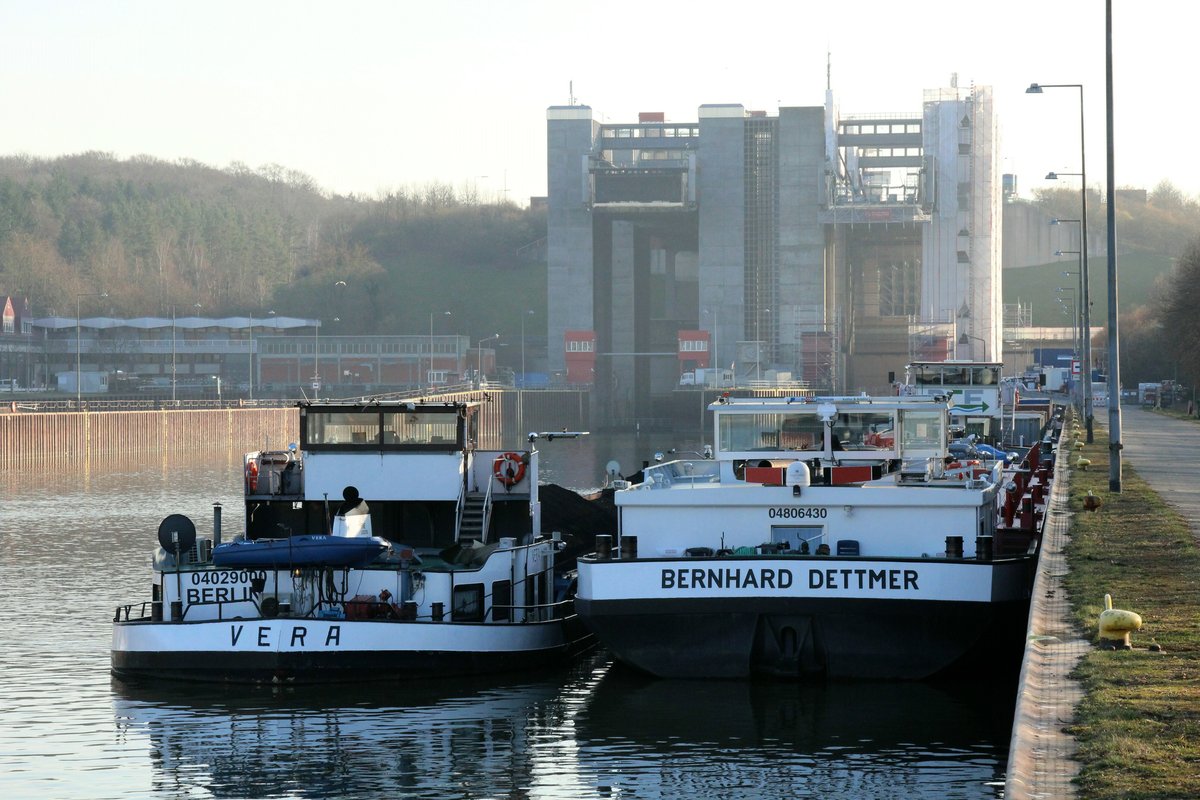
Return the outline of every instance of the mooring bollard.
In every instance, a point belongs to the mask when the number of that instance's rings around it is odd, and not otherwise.
[[[946,558],[951,559],[961,559],[963,555],[963,536],[946,536]]]
[[[985,561],[989,562],[993,560],[993,537],[989,535],[976,536],[976,559],[979,561]]]

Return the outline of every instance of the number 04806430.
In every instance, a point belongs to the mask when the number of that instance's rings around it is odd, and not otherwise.
[[[769,509],[769,517],[773,519],[777,518],[784,519],[822,519],[827,517],[827,509],[823,507],[776,507]]]

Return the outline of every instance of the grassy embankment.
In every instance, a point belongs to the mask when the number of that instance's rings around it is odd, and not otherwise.
[[[1094,639],[1105,593],[1112,594],[1114,606],[1139,613],[1145,625],[1132,635],[1133,651],[1089,651],[1075,671],[1086,692],[1070,732],[1078,739],[1081,770],[1078,782],[1082,798],[1194,798],[1200,794],[1200,548],[1186,520],[1169,506],[1127,464],[1123,464],[1121,494],[1108,492],[1109,466],[1107,429],[1095,428],[1094,443],[1071,453],[1070,504],[1073,513],[1068,559],[1070,573],[1066,580],[1077,624]],[[1090,488],[1104,503],[1094,514],[1084,510],[1082,499]],[[1081,453],[1092,462],[1085,469],[1074,466]],[[1154,642],[1162,646],[1162,653],[1147,649]]]

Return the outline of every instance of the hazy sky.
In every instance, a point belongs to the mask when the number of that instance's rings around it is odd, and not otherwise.
[[[1105,184],[1104,0],[1048,0],[809,3],[748,4],[710,2],[481,0],[288,2],[257,0],[0,0],[0,153],[54,156],[97,149],[124,158],[142,153],[168,160],[188,158],[223,168],[236,160],[255,168],[272,162],[307,173],[328,191],[365,195],[438,181],[521,202],[546,192],[545,111],[574,97],[604,121],[635,121],[638,111],[664,111],[669,121],[694,121],[703,103],[741,103],[752,110],[823,104],[827,51],[832,55],[834,93],[842,112],[920,111],[923,89],[974,84],[993,86],[1001,130],[1002,171],[1016,173],[1022,195],[1043,184],[1046,171],[1079,172],[1078,90],[1062,89],[1027,96],[1030,82],[1085,84],[1089,184]],[[1166,178],[1190,196],[1200,195],[1200,158],[1196,154],[1199,4],[1187,0],[1113,0],[1117,185],[1151,188]]]

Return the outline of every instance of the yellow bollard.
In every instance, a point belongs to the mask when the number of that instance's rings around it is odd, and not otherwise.
[[[1099,615],[1099,636],[1101,649],[1108,649],[1115,650],[1120,649],[1129,650],[1133,648],[1130,642],[1130,633],[1135,630],[1140,630],[1143,624],[1140,615],[1134,612],[1112,608],[1111,594],[1105,594],[1105,610]]]

